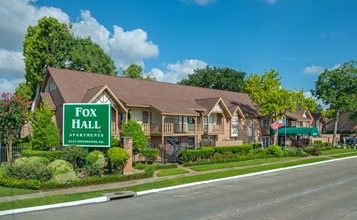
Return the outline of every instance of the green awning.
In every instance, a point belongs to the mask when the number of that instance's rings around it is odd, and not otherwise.
[[[313,137],[319,136],[319,133],[317,128],[313,128],[299,127],[298,128],[292,127],[285,127],[287,128],[282,127],[278,129],[278,135],[281,136],[304,136],[302,135],[315,136]],[[271,130],[271,134],[275,134],[275,132],[272,132],[272,128]]]

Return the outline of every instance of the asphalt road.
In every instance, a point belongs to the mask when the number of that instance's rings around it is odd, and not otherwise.
[[[5,216],[0,217],[0,219],[37,219],[83,219],[87,220],[96,219],[118,219],[123,220],[128,219],[132,220],[147,219],[166,219],[170,220],[177,219],[269,219],[305,219],[357,219],[357,158],[345,160],[265,174],[238,179],[202,185],[140,196],[134,198],[119,200],[97,204],[55,209]]]

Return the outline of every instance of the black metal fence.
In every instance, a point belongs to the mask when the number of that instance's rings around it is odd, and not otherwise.
[[[0,147],[0,163],[8,161],[7,160],[7,150],[5,144],[1,144]],[[21,156],[21,151],[26,148],[25,147],[17,146],[13,146],[12,149],[12,153],[13,159],[17,158]]]

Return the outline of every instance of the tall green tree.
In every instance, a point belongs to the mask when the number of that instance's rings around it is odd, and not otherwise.
[[[188,75],[188,79],[181,80],[178,84],[195,86],[208,88],[215,89],[231,91],[237,92],[241,92],[244,85],[244,81],[246,74],[245,72],[237,71],[233,69],[227,68],[222,68],[206,66],[205,68],[199,69],[195,69],[193,73]]]
[[[319,75],[318,79],[315,84],[315,88],[312,92],[317,98],[322,100],[325,105],[329,106],[328,109],[329,111],[334,113],[335,119],[333,139],[333,145],[336,146],[336,136],[340,113],[341,113],[347,110],[352,110],[356,111],[357,109],[357,61],[352,60],[345,63],[341,65],[337,68],[333,70],[326,69],[324,72]]]
[[[50,17],[42,17],[36,26],[29,26],[23,45],[23,54],[25,58],[25,74],[26,82],[31,89],[32,93],[31,96],[34,96],[38,83],[42,81],[43,77],[43,72],[46,65],[55,67],[94,72],[114,75],[116,74],[113,60],[96,44],[91,41],[90,38],[84,39],[74,37],[71,33],[71,27],[68,25],[60,22],[54,18]]]
[[[54,115],[53,108],[49,106],[47,102],[41,102],[40,108],[36,109],[32,119],[32,125],[33,131],[31,141],[34,150],[49,150],[53,147],[60,146],[60,140],[59,131],[52,119]]]
[[[12,95],[8,93],[3,93],[0,102],[0,142],[6,145],[7,161],[12,161],[12,151],[13,143],[20,137],[20,133],[23,126],[27,121],[29,114],[29,108],[32,102],[27,102],[21,97],[16,94]]]
[[[295,112],[301,107],[309,110],[313,110],[316,104],[314,100],[310,98],[305,98],[303,91],[291,91],[286,89],[281,86],[281,77],[278,71],[272,69],[268,71],[265,71],[263,75],[253,74],[248,77],[245,83],[244,91],[248,93],[253,102],[257,103],[259,106],[259,112],[270,117],[275,121],[284,117],[287,111],[291,112]],[[274,139],[275,144],[277,144],[277,134],[276,132]]]
[[[148,143],[148,139],[145,135],[142,129],[142,127],[139,123],[132,119],[131,119],[127,121],[129,122],[123,124],[122,127],[122,136],[127,137],[131,137],[133,140],[133,154],[135,155],[143,152],[144,148],[146,147]]]
[[[146,72],[145,75],[142,73],[143,69],[140,65],[135,64],[131,64],[127,69],[120,68],[121,72],[122,70],[122,74],[124,77],[140,79],[151,80],[157,80],[153,77],[150,77]]]

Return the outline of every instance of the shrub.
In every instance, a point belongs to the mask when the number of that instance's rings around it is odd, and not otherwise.
[[[111,139],[111,147],[120,147],[120,141],[116,138],[112,136]]]
[[[143,173],[137,173],[129,175],[122,175],[118,174],[105,176],[101,177],[90,177],[83,179],[77,179],[70,183],[62,184],[57,183],[50,181],[42,184],[41,189],[50,189],[61,188],[79,186],[84,186],[96,184],[100,184],[116,182],[121,182],[125,181],[142,179],[147,178],[153,177],[154,171],[153,167],[152,166],[148,166]]]
[[[124,149],[117,147],[113,147],[108,150],[108,156],[111,162],[115,172],[121,171],[125,162],[130,158],[130,156]]]
[[[255,149],[254,152],[255,155],[264,157],[268,155],[268,149],[266,148],[257,148],[259,149]]]
[[[257,149],[262,148],[262,144],[260,143],[253,143],[252,146],[253,144],[253,149]]]
[[[270,145],[267,149],[267,153],[275,156],[280,157],[284,156],[284,153],[279,146],[275,145]]]
[[[228,151],[232,152],[234,154],[246,155],[249,151],[253,149],[253,144],[245,144],[238,146],[222,147],[217,147],[216,146],[215,151],[221,153]]]
[[[86,154],[87,156],[87,151],[82,147],[71,145],[73,146],[68,146],[64,148],[63,153],[63,159],[71,163],[75,169],[79,168],[84,166],[85,162]]]
[[[317,145],[311,145],[309,146],[308,146],[305,148],[304,149],[305,152],[311,155],[313,155],[317,156],[321,154],[321,153]]]
[[[150,161],[148,162],[152,163],[156,160],[159,155],[159,150],[154,148],[144,148],[142,152],[141,151],[141,155],[145,157],[147,161]]]
[[[182,162],[198,161],[199,160],[207,159],[211,157],[215,151],[215,148],[211,147],[202,147],[202,148],[195,150],[181,150],[180,153],[179,157]]]
[[[104,173],[104,169],[107,164],[103,153],[100,151],[95,150],[95,151],[90,152],[87,158],[89,165],[90,166],[86,167],[86,171],[89,176],[100,176]]]
[[[65,184],[71,182],[76,179],[75,171],[74,170],[72,164],[66,161],[62,160],[55,160],[48,165],[48,169],[49,169],[52,171],[53,175],[52,179],[49,181],[52,181],[61,184]]]
[[[45,158],[39,157],[22,157],[18,159],[17,159],[12,163],[9,165],[5,167],[5,177],[10,177],[18,179],[31,179],[43,181],[46,181],[50,179],[52,175],[52,172],[46,167],[46,163],[49,161]]]
[[[8,177],[2,177],[4,178],[0,178],[0,186],[6,187],[17,188],[26,189],[30,189],[37,190],[41,188],[42,182],[38,180],[28,179],[20,179]]]
[[[283,151],[285,156],[308,156],[308,154],[301,148],[296,147],[292,146],[286,146]]]
[[[53,161],[57,159],[61,159],[62,157],[62,151],[45,151],[27,150],[22,150],[21,153],[22,156],[27,157],[31,157],[35,156],[47,158],[49,161]]]

